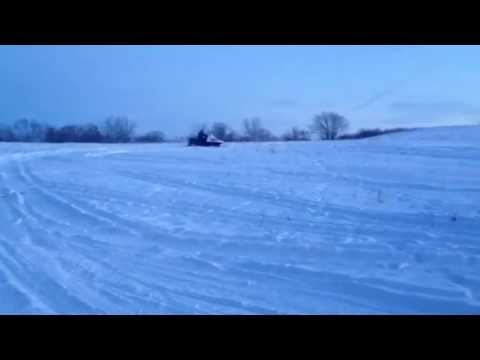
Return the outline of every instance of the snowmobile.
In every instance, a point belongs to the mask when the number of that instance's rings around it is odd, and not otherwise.
[[[209,135],[206,140],[200,139],[197,137],[190,137],[188,140],[188,146],[211,146],[218,147],[222,145],[223,141],[218,139],[214,136],[213,135]]]

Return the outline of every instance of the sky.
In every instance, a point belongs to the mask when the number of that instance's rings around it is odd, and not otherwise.
[[[239,130],[244,118],[259,117],[266,127],[279,134],[293,126],[307,127],[314,115],[326,111],[334,111],[346,117],[350,122],[352,131],[361,128],[421,127],[480,123],[480,46],[362,46],[274,46],[266,45],[244,46],[167,46],[163,45],[151,46],[52,46],[0,45],[0,123],[10,123],[20,118],[30,118],[56,125],[93,122],[98,124],[111,115],[127,116],[137,123],[139,132],[158,129],[171,136],[182,136],[200,124],[222,121]]]

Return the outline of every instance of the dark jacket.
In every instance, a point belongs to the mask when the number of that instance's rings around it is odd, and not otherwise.
[[[198,134],[198,140],[204,142],[206,142],[208,137],[208,136],[203,130],[202,128]]]

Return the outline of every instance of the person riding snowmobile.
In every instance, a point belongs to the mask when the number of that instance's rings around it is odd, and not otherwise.
[[[197,136],[199,141],[203,143],[207,143],[206,142],[208,138],[208,135],[205,133],[203,129],[201,129],[198,134],[198,136]]]

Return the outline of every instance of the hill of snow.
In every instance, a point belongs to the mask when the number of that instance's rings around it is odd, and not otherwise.
[[[0,143],[0,313],[119,314],[161,313],[188,314],[291,314],[306,313],[377,314],[480,313],[480,126],[423,129],[362,140],[330,142],[266,143],[227,144],[221,148],[199,148],[176,144],[145,145],[25,144]]]

